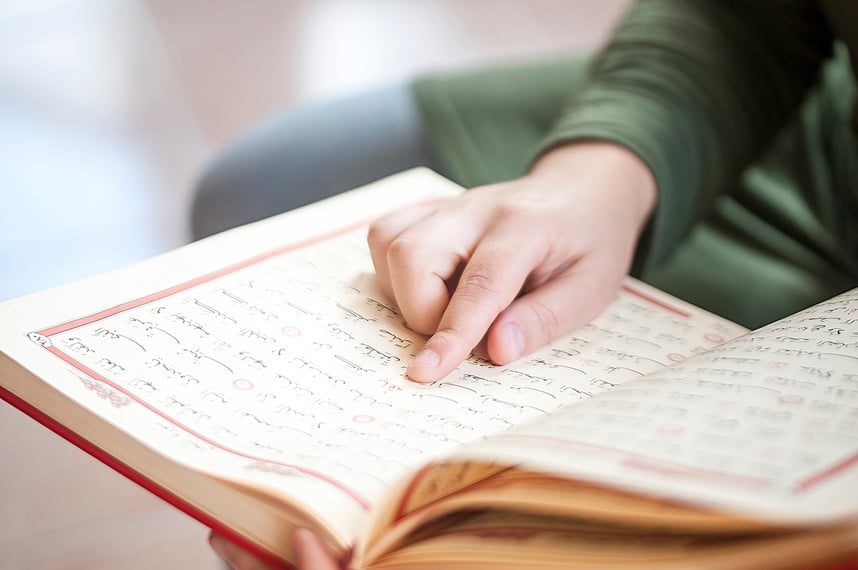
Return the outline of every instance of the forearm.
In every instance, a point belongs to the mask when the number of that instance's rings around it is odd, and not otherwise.
[[[574,98],[545,141],[542,152],[575,140],[604,140],[628,148],[649,166],[658,186],[659,202],[643,252],[652,261],[664,256],[704,213],[715,196],[733,186],[741,170],[757,156],[793,112],[816,77],[820,63],[830,48],[831,38],[813,1],[734,2],[723,0],[647,0],[638,3],[620,25],[608,46],[597,56],[587,87]]]

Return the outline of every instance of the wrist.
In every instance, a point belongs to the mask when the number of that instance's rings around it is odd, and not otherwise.
[[[526,177],[562,187],[571,180],[599,188],[600,193],[615,195],[632,209],[638,224],[638,231],[642,229],[655,207],[657,199],[657,188],[654,176],[649,168],[640,157],[628,149],[615,143],[596,141],[582,141],[567,144],[554,148],[537,159]]]

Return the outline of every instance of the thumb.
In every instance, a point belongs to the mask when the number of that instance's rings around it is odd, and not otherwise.
[[[587,261],[582,260],[550,280],[529,291],[514,301],[495,319],[487,334],[487,348],[490,359],[497,364],[506,364],[545,345],[559,337],[584,325],[600,314],[614,298],[622,283],[625,273],[621,270],[605,268],[600,270]]]
[[[316,535],[305,529],[299,528],[294,531],[291,540],[296,557],[298,570],[339,570],[339,566],[334,558],[327,550]]]

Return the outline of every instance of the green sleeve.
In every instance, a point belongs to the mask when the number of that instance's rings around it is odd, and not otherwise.
[[[662,260],[705,213],[717,195],[734,187],[740,171],[758,156],[798,107],[811,85],[817,80],[821,63],[831,51],[832,37],[815,2],[789,0],[640,0],[618,26],[609,44],[597,55],[585,88],[575,95],[543,143],[540,154],[562,143],[584,139],[611,140],[627,147],[643,159],[655,176],[659,193],[658,207],[639,247],[636,271]]]

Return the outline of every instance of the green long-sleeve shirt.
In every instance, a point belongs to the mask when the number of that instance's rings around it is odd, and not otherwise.
[[[469,187],[522,175],[533,158],[559,144],[584,139],[609,140],[630,148],[648,164],[657,180],[659,203],[639,248],[636,270],[658,285],[753,327],[858,283],[858,156],[851,124],[855,82],[845,51],[858,52],[858,1],[641,0],[620,23],[610,41],[590,62],[562,60],[423,79],[415,85],[433,148],[444,171]],[[746,277],[757,287],[767,288],[763,304],[753,295],[740,296],[735,281]]]

